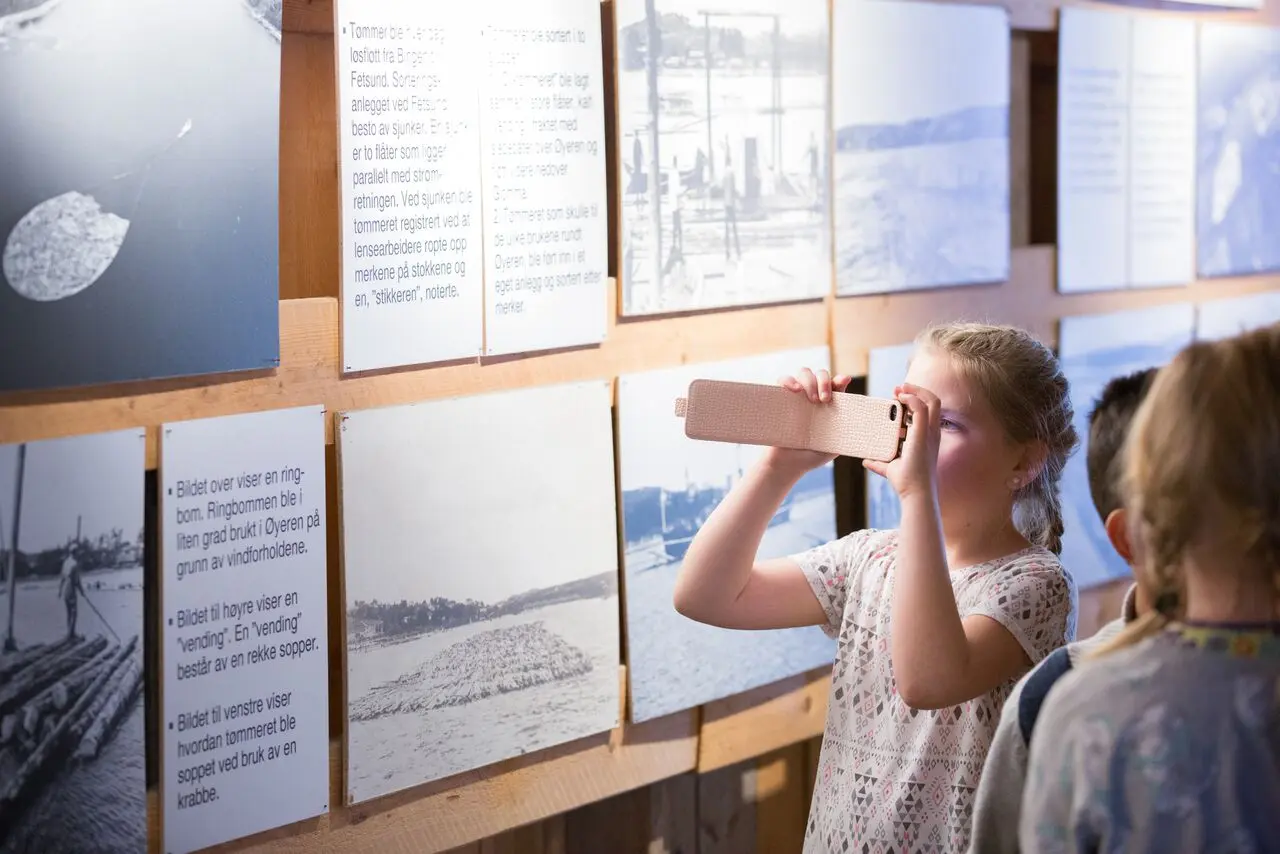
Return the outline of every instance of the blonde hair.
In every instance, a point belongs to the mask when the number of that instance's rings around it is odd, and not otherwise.
[[[1059,483],[1066,460],[1078,444],[1068,383],[1053,352],[1028,332],[1014,326],[959,322],[927,326],[916,339],[917,346],[934,349],[948,356],[968,382],[983,394],[1009,439],[1016,443],[1039,443],[1045,452],[1042,468],[1032,481],[1020,487],[1014,495],[1014,521],[1020,533],[1033,543],[1060,554],[1063,526]]]
[[[1280,323],[1226,339],[1192,343],[1157,373],[1146,399],[1136,412],[1122,455],[1121,489],[1132,521],[1130,526],[1145,547],[1142,565],[1136,568],[1152,592],[1153,608],[1097,652],[1098,656],[1130,645],[1156,633],[1185,613],[1183,559],[1207,524],[1228,526],[1221,532],[1246,557],[1270,568],[1273,590],[1280,592],[1280,451]]]

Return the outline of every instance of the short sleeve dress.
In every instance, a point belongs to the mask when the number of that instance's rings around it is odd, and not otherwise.
[[[890,617],[898,547],[897,530],[862,530],[792,557],[801,567],[827,617],[826,632],[838,640],[826,723],[803,854],[957,854],[968,848],[975,792],[1001,709],[1016,679],[964,704],[939,710],[913,710],[897,695],[890,653]],[[982,564],[951,570],[953,589],[961,617],[984,614],[1007,628],[1025,649],[1033,665],[1075,637],[1075,585],[1052,551],[1035,545],[1021,551]]]

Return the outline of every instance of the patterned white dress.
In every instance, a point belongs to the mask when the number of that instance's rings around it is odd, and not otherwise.
[[[805,854],[957,854],[968,848],[975,791],[1003,703],[1017,679],[965,704],[939,710],[912,710],[897,695],[890,654],[890,617],[898,544],[897,530],[862,530],[792,557],[802,568],[826,614],[828,635],[839,638],[824,736],[804,846]],[[1015,554],[951,572],[953,589],[961,617],[984,614],[1006,627],[1018,640],[1034,663],[1075,637],[1076,618],[1074,583],[1051,550],[1032,546]]]

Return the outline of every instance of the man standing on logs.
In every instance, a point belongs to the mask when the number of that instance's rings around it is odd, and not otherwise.
[[[84,594],[79,564],[69,548],[63,562],[60,575],[59,594],[62,598],[67,612],[67,623],[68,639],[76,640],[75,629],[77,619],[78,593]]]

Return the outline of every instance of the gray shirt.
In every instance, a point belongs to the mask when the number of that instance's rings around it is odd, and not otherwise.
[[[1128,854],[1261,854],[1280,851],[1280,627],[1247,630],[1175,625],[1131,647],[1095,660],[1063,676],[1047,699],[1031,740],[1029,767],[1019,826],[1020,848],[1029,853],[1124,852]]]
[[[1024,690],[1033,677],[1041,674],[1046,663],[1050,663],[1047,658],[1021,678],[1013,688],[1001,711],[1001,716],[985,761],[975,797],[970,854],[1019,854],[1018,833],[1021,803],[1026,775],[1028,752],[1020,721]],[[1125,597],[1121,616],[1105,625],[1089,638],[1067,644],[1066,651],[1073,665],[1095,649],[1112,639],[1136,616],[1134,600],[1137,587],[1131,585]],[[1050,685],[1038,679],[1037,691],[1045,692]]]

